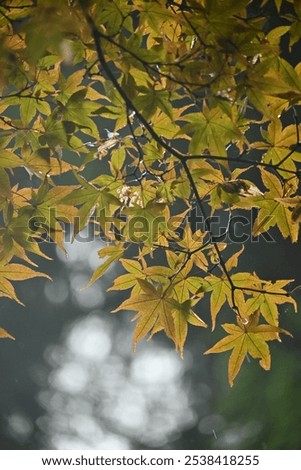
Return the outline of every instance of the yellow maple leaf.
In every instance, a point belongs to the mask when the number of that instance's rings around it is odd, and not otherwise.
[[[245,324],[238,320],[237,325],[233,324],[223,324],[222,328],[229,334],[223,338],[211,348],[203,354],[216,353],[221,353],[232,349],[229,361],[228,368],[228,377],[230,386],[233,387],[234,380],[238,373],[247,354],[255,359],[259,359],[259,363],[264,370],[269,370],[271,366],[271,357],[269,347],[266,341],[278,340],[280,342],[279,333],[283,333],[292,336],[285,330],[272,325],[264,324],[258,325],[259,315],[258,311],[250,317],[249,321]]]

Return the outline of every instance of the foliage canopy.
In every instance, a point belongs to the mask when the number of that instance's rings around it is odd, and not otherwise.
[[[231,386],[247,354],[258,360],[263,369],[269,369],[271,360],[268,342],[288,333],[279,326],[279,306],[288,302],[296,310],[292,280],[263,280],[256,273],[240,272],[238,266],[245,239],[238,244],[230,235],[236,214],[256,214],[252,236],[267,234],[272,227],[277,227],[282,237],[297,243],[301,213],[300,177],[301,169],[298,105],[301,95],[301,62],[295,64],[293,51],[301,35],[301,8],[299,2],[286,1],[210,0],[115,0],[91,1],[5,0],[0,2],[0,85],[1,89],[0,112],[1,145],[0,164],[0,295],[20,302],[11,282],[46,275],[35,270],[36,255],[44,257],[42,241],[53,241],[63,250],[66,224],[72,224],[75,236],[88,225],[93,225],[94,233],[107,241],[98,254],[102,261],[92,276],[90,283],[97,281],[115,261],[119,260],[125,272],[115,280],[110,290],[127,290],[129,296],[116,310],[135,310],[134,345],[144,337],[163,330],[182,355],[189,327],[207,327],[207,322],[197,314],[203,298],[210,297],[211,324],[213,330],[226,311],[232,315],[232,323],[221,324],[226,336],[205,353],[217,353],[232,350],[229,362],[229,381]],[[2,328],[0,337],[13,337]],[[104,117],[108,129],[103,129]]]

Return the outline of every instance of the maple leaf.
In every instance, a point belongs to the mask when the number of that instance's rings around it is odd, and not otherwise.
[[[124,253],[125,249],[122,245],[112,245],[106,247],[99,250],[98,253],[99,258],[107,258],[95,271],[92,276],[86,287],[86,288],[90,286],[97,280],[104,275],[113,262],[119,260]]]
[[[269,370],[271,366],[271,357],[269,347],[267,343],[269,341],[276,340],[280,341],[279,336],[280,332],[291,336],[291,334],[285,330],[272,325],[264,324],[258,324],[259,317],[259,313],[254,313],[245,324],[238,320],[238,324],[223,324],[222,327],[228,335],[217,343],[203,354],[220,353],[230,350],[232,350],[229,361],[228,370],[228,377],[230,386],[234,386],[234,380],[240,369],[244,360],[248,354],[255,359],[259,359],[259,363],[264,370]]]
[[[212,274],[204,278],[205,283],[204,286],[204,291],[211,291],[210,308],[212,323],[212,330],[215,330],[216,318],[222,307],[227,302],[232,308],[239,305],[240,310],[244,305],[244,301],[243,292],[240,290],[244,287],[256,287],[256,278],[248,273],[236,273],[231,276],[232,286],[227,276],[223,274],[219,277]],[[243,246],[239,251],[235,253],[226,261],[225,266],[228,273],[237,266],[239,257],[245,248]],[[233,289],[233,285],[239,288],[240,289]]]
[[[231,295],[231,287],[228,280],[225,276],[219,277],[212,275],[205,277],[205,279],[208,283],[210,291],[212,291],[210,299],[210,308],[212,323],[212,330],[214,330],[216,323],[216,319],[217,315],[224,304],[228,300]]]
[[[29,279],[36,277],[44,277],[48,279],[52,279],[47,275],[37,271],[35,271],[28,267],[20,264],[9,263],[7,264],[0,264],[0,297],[7,297],[12,299],[19,303],[19,304],[24,305],[18,298],[16,294],[13,286],[10,281],[21,281]]]
[[[198,230],[194,234],[188,224],[187,224],[184,229],[183,236],[181,240],[177,242],[180,247],[184,248],[188,251],[189,257],[193,263],[201,269],[206,271],[208,266],[208,262],[206,257],[202,250],[204,243],[204,239],[206,234]]]
[[[225,142],[229,142],[233,140],[242,140],[244,139],[238,127],[232,122],[230,118],[223,113],[218,108],[210,110],[204,103],[204,105],[202,113],[195,113],[185,116],[185,119],[190,123],[185,125],[178,134],[184,134],[187,132],[194,132],[193,136],[192,136],[189,149],[191,154],[197,154],[209,149],[212,154],[221,155],[226,155],[226,151]]]
[[[141,265],[138,261],[134,260],[126,259],[121,259],[120,261],[122,265],[127,272],[127,273],[119,276],[115,279],[113,285],[107,291],[116,290],[125,290],[133,288],[132,293],[139,293],[141,289],[136,279],[145,279],[146,275],[143,271],[143,269]]]
[[[12,257],[15,256],[36,267],[36,265],[28,256],[28,254],[33,253],[48,260],[52,259],[41,251],[39,244],[34,238],[37,234],[34,230],[30,230],[30,221],[28,221],[28,214],[19,212],[18,217],[14,217],[10,220],[9,227],[1,228],[2,242],[2,246],[0,252],[0,263],[9,262]],[[33,222],[35,219],[31,219]]]
[[[131,207],[127,207],[123,210],[123,214],[127,215],[128,219],[123,231],[123,235],[127,241],[136,243],[143,242],[145,245],[152,246],[155,241],[157,241],[161,233],[168,232],[167,222],[170,216],[168,208],[165,201],[159,202],[155,200],[151,200],[144,205],[146,206],[142,208],[140,204],[134,203]]]
[[[283,191],[283,187],[278,177],[269,172],[264,169],[261,169],[262,180],[268,191],[261,199],[256,199],[256,205],[260,208],[253,227],[253,234],[256,236],[266,231],[272,227],[277,225],[284,238],[290,237],[293,243],[298,241],[298,225],[291,223],[292,212],[280,201],[284,196]]]
[[[77,213],[77,221],[74,227],[74,237],[86,226],[91,216],[95,210],[97,215],[96,219],[105,234],[109,237],[109,230],[111,226],[111,219],[117,208],[121,206],[121,202],[117,198],[110,190],[109,186],[112,181],[107,185],[100,188],[93,183],[97,183],[97,178],[93,182],[88,182],[85,178],[80,175],[76,175],[77,179],[81,184],[72,188],[72,193],[71,191],[62,199],[61,203],[68,205],[71,209],[75,206],[80,206]]]
[[[159,322],[166,332],[169,337],[174,337],[174,326],[171,312],[174,307],[174,300],[163,295],[162,288],[156,289],[153,285],[146,281],[138,279],[139,284],[142,287],[143,293],[134,296],[123,302],[114,312],[121,310],[135,310],[139,313],[133,318],[138,319],[134,334],[134,345],[144,337]]]
[[[8,338],[14,340],[15,338],[9,333],[4,329],[2,328],[0,328],[0,339]]]
[[[198,277],[194,276],[188,276],[193,267],[193,263],[191,259],[185,259],[185,256],[182,252],[179,256],[172,252],[169,252],[167,256],[168,263],[170,267],[169,269],[169,273],[167,277],[174,279],[172,283],[174,290],[174,297],[181,303],[187,300],[191,297],[191,294],[196,294],[197,291],[199,291],[203,283],[202,279]],[[200,294],[200,297],[204,295],[205,294]]]
[[[33,173],[41,179],[43,179],[47,173],[52,176],[59,175],[63,173],[71,171],[76,167],[66,162],[60,160],[50,155],[49,158],[44,158],[38,154],[23,152],[22,159],[22,163],[18,166],[23,166],[27,169],[29,173]]]
[[[153,333],[163,329],[168,337],[174,341],[176,347],[180,349],[181,355],[183,352],[183,348],[187,333],[187,321],[198,323],[199,326],[207,326],[198,316],[190,311],[187,303],[181,304],[172,297],[170,288],[164,291],[161,284],[156,288],[146,280],[136,279],[142,288],[142,293],[132,296],[121,304],[114,312],[122,310],[133,310],[138,312],[132,320],[138,320],[135,328],[133,340],[134,348],[136,348],[136,344],[149,333]]]
[[[282,205],[287,206],[292,208],[291,215],[291,223],[296,225],[297,226],[301,219],[301,197],[299,196],[292,196],[294,197],[289,197],[275,198],[275,200],[282,204]]]
[[[256,142],[253,146],[258,149],[267,149],[267,151],[263,157],[263,162],[271,163],[276,166],[279,166],[279,174],[285,179],[289,179],[291,185],[296,191],[298,187],[298,178],[292,178],[292,171],[296,171],[296,165],[294,160],[300,161],[300,154],[293,150],[294,146],[296,147],[296,125],[289,125],[283,128],[280,120],[273,120],[269,125],[267,130],[260,130],[267,142]],[[289,152],[291,154],[290,158],[286,158]]]
[[[297,309],[297,305],[296,302],[288,293],[284,288],[288,284],[293,281],[289,280],[279,280],[274,283],[270,282],[266,282],[261,285],[262,292],[252,292],[252,297],[246,301],[245,311],[245,315],[249,316],[259,309],[266,322],[277,327],[279,323],[279,316],[278,305],[286,303],[291,303],[293,306],[296,313]]]
[[[197,302],[189,299],[184,302],[180,304],[174,304],[178,306],[172,312],[174,323],[174,340],[177,350],[178,348],[182,358],[184,354],[184,346],[188,332],[188,324],[190,324],[199,327],[207,328],[207,324],[192,310],[192,306]]]

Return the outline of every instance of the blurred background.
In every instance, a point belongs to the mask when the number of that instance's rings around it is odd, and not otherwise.
[[[142,341],[134,354],[131,341],[134,326],[129,312],[110,313],[123,299],[118,292],[105,292],[119,272],[118,267],[114,265],[102,279],[86,290],[79,290],[84,286],[99,262],[97,251],[104,243],[100,240],[89,241],[88,234],[82,233],[81,240],[66,244],[67,257],[52,245],[47,245],[47,252],[55,260],[40,262],[40,268],[51,274],[53,281],[37,279],[20,283],[17,287],[17,293],[27,307],[23,307],[2,298],[0,310],[1,325],[17,337],[15,342],[6,340],[0,341],[0,449],[301,449],[301,316],[293,313],[291,306],[282,308],[282,325],[294,334],[294,338],[284,337],[282,344],[271,342],[272,371],[264,372],[255,361],[245,362],[233,388],[229,387],[227,380],[227,362],[230,354],[203,356],[203,352],[223,336],[220,326],[212,336],[208,330],[195,328],[190,335],[183,361],[176,353],[171,342],[160,333],[150,342]],[[301,248],[277,239],[276,243],[267,243],[263,241],[248,244],[241,258],[240,270],[255,271],[265,279],[300,279]],[[209,319],[209,304],[201,301],[198,311],[205,319]]]

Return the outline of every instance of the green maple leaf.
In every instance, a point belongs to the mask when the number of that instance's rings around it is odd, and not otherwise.
[[[221,112],[218,108],[209,109],[205,105],[202,112],[190,114],[184,116],[185,120],[191,123],[185,125],[178,134],[183,134],[193,132],[189,147],[189,152],[192,154],[199,154],[208,148],[213,155],[227,156],[226,144],[232,141],[239,141],[243,140],[243,136],[238,128],[231,120],[228,116]]]

